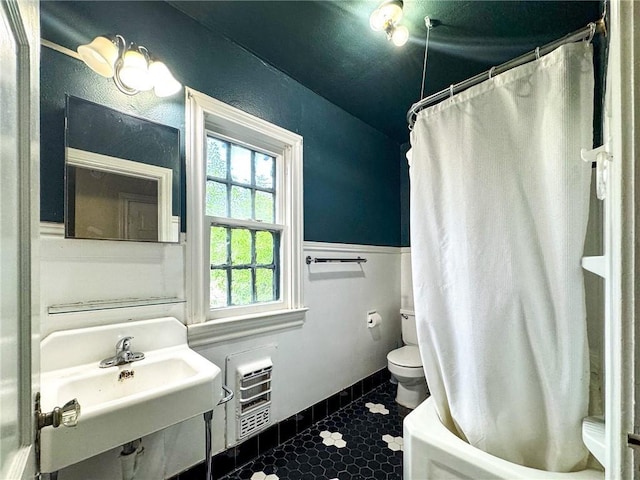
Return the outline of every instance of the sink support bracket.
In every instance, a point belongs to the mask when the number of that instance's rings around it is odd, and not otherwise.
[[[213,412],[213,410],[203,413],[205,424],[205,451],[206,473],[206,480],[211,480],[212,476],[212,459],[211,452],[212,448],[211,427]],[[225,396],[218,402],[217,406],[222,405],[230,401],[234,397],[234,393],[228,386],[224,385],[222,386]]]
[[[206,480],[211,480],[212,476],[212,459],[211,452],[212,448],[211,429],[211,423],[213,414],[213,410],[204,413],[205,429],[205,451],[206,473]]]

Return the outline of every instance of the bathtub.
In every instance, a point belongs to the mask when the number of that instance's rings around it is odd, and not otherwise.
[[[474,480],[497,479],[514,480],[561,479],[568,480],[581,479],[604,480],[604,471],[589,469],[577,472],[567,473],[550,472],[521,466],[504,460],[475,448],[459,438],[441,423],[436,411],[434,400],[430,397],[406,417],[403,424],[404,436],[404,455],[403,480],[422,480],[457,479]]]

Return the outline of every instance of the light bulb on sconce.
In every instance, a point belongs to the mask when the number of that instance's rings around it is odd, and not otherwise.
[[[153,81],[154,94],[159,97],[164,97],[172,95],[181,89],[181,85],[173,76],[166,65],[162,62],[158,61],[153,61],[149,66],[149,73]]]
[[[409,32],[407,28],[399,23],[403,15],[403,4],[402,0],[387,0],[378,7],[370,16],[370,26],[375,31],[383,31],[387,34],[387,39],[393,42],[397,46],[405,45],[409,37]]]
[[[84,63],[97,73],[107,78],[112,78],[119,90],[128,95],[133,95],[153,88],[156,95],[162,97],[173,95],[183,87],[173,76],[164,63],[152,60],[149,52],[145,47],[127,43],[121,35],[114,36],[98,36],[88,44],[79,46],[77,50]]]
[[[132,45],[125,53],[120,64],[116,66],[116,76],[128,89],[140,91],[145,91],[150,90],[153,86],[150,76],[147,57],[144,50]]]
[[[115,64],[118,58],[119,50],[117,43],[110,39],[104,36],[99,36],[88,44],[78,46],[77,51],[84,63],[97,73],[104,77],[109,78],[113,77],[115,70]]]

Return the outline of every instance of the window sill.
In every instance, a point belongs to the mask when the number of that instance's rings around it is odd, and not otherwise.
[[[188,342],[190,347],[207,346],[240,338],[244,339],[255,335],[278,332],[302,326],[305,320],[305,315],[308,308],[289,309],[221,319],[211,320],[201,323],[188,325]]]

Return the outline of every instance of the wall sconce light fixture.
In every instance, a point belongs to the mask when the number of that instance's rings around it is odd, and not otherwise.
[[[80,45],[76,50],[87,66],[102,76],[113,79],[119,90],[128,95],[133,95],[143,91],[154,89],[154,93],[159,97],[164,97],[172,95],[178,92],[183,87],[173,76],[165,64],[154,59],[146,48],[133,43],[127,44],[123,36],[119,35],[108,36],[104,35],[96,37],[90,44]]]
[[[387,34],[387,39],[391,41],[397,46],[403,46],[408,41],[409,33],[407,27],[399,24],[403,14],[403,0],[387,0],[380,5],[370,16],[370,26],[375,31],[383,31]]]

